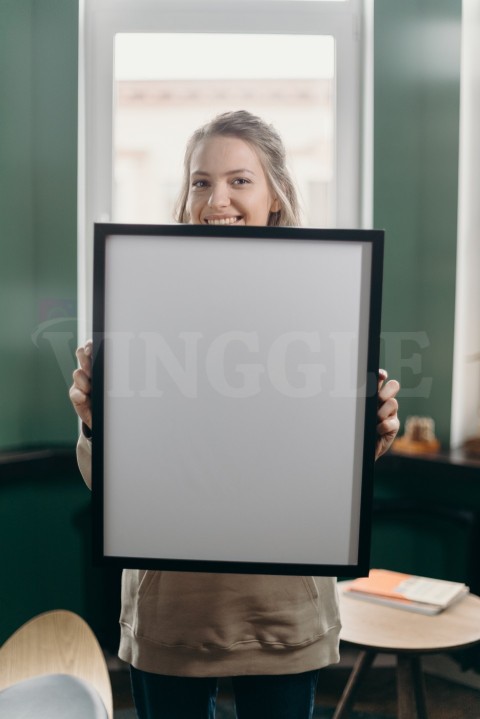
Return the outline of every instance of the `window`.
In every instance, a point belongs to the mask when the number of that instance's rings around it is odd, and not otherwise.
[[[304,224],[331,227],[334,223],[335,75],[335,45],[332,37],[320,35],[309,36],[244,34],[121,34],[115,37],[113,126],[114,124],[112,215],[113,221],[169,223],[182,176],[183,155],[187,140],[194,130],[217,114],[227,110],[246,109],[273,123],[280,133],[286,146],[289,164],[301,197],[305,216]],[[169,60],[176,54],[179,60],[172,69]]]
[[[84,0],[80,4],[79,193],[79,341],[90,333],[93,223],[97,221],[171,222],[185,143],[192,131],[219,112],[242,106],[273,122],[285,140],[291,168],[301,194],[306,225],[355,227],[369,225],[370,183],[360,182],[370,164],[368,147],[369,105],[362,100],[368,87],[365,38],[371,13],[369,0],[204,0],[201,4],[196,0]]]

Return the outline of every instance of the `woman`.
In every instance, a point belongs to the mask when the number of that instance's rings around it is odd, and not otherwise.
[[[313,713],[315,690],[319,668],[338,661],[340,623],[334,577],[316,577],[241,575],[123,570],[120,657],[131,665],[133,694],[139,719],[166,717],[170,719],[214,718],[218,677],[232,677],[238,719],[309,719]],[[221,115],[194,133],[186,148],[183,184],[175,219],[186,224],[299,226],[299,208],[294,186],[286,168],[284,146],[274,128],[244,110]],[[70,397],[84,425],[78,448],[79,465],[86,482],[90,483],[91,445],[91,341],[77,350],[80,368],[75,371]],[[387,450],[398,431],[397,402],[398,383],[380,371],[376,458]]]

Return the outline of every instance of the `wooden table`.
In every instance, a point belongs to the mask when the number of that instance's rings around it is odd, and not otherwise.
[[[480,643],[480,598],[472,594],[435,616],[419,614],[349,597],[343,591],[349,582],[339,582],[340,611],[342,623],[341,639],[361,650],[336,710],[333,719],[346,719],[353,705],[356,691],[362,679],[378,653],[396,654],[397,660],[398,719],[427,719],[424,685],[421,667],[421,655],[455,651]]]

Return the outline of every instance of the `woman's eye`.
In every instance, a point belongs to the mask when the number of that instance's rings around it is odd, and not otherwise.
[[[245,178],[235,178],[232,184],[237,185],[242,185],[249,184],[249,180],[248,180]]]
[[[194,188],[201,189],[205,188],[207,186],[207,182],[204,180],[197,180],[192,183],[192,187]]]

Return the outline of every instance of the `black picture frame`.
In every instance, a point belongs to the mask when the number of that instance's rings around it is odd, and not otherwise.
[[[96,565],[160,570],[356,577],[369,573],[381,313],[384,231],[374,230],[182,225],[140,225],[96,223],[94,234],[93,374],[92,383],[93,439],[92,443],[93,553]]]

